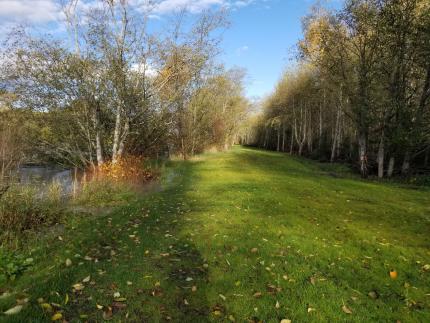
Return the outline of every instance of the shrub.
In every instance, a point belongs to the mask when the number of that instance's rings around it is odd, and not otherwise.
[[[148,161],[144,157],[138,156],[133,156],[129,155],[121,158],[115,163],[111,162],[107,162],[102,165],[98,168],[98,176],[103,179],[118,182],[122,182],[140,184],[149,181],[156,177],[155,171],[150,166]]]
[[[157,177],[158,175],[158,165],[151,165],[151,161],[139,156],[134,156],[131,155],[120,158],[116,163],[110,162],[106,162],[96,169],[94,173],[89,176],[91,180],[82,183],[81,189],[75,200],[76,204],[96,206],[109,206],[128,201],[134,197],[136,192],[140,189],[141,185]]]
[[[59,222],[64,214],[57,186],[54,184],[46,190],[47,194],[41,194],[38,188],[33,186],[13,186],[0,198],[0,242],[4,242],[15,238],[26,231],[36,230],[44,226],[51,225]]]

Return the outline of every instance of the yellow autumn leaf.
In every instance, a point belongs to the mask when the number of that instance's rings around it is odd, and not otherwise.
[[[86,287],[80,283],[76,283],[78,284],[74,284],[73,287],[75,290],[79,291],[84,289]]]
[[[350,308],[345,305],[342,306],[342,310],[344,313],[351,314],[352,314],[352,310]]]
[[[62,313],[57,313],[53,315],[51,319],[53,321],[57,321],[62,319],[63,317]]]

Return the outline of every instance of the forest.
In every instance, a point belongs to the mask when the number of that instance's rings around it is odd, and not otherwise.
[[[225,322],[270,323],[323,322],[430,322],[430,0],[341,0],[337,1],[251,0],[0,0],[0,322]]]
[[[428,58],[430,53],[430,5],[428,1],[347,1],[342,11],[332,12],[317,7],[303,19],[303,37],[297,45],[297,66],[286,70],[273,92],[263,103],[264,112],[248,121],[250,129],[243,139],[244,143],[273,150],[287,152],[323,161],[351,163],[365,177],[376,174],[380,178],[413,173],[428,173],[430,149],[430,62]]]

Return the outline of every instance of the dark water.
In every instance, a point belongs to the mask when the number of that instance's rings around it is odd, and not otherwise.
[[[50,185],[54,183],[60,186],[62,190],[63,194],[70,194],[73,192],[74,182],[74,171],[70,169],[62,169],[53,167],[41,166],[21,166],[18,172],[18,180],[21,185],[34,185],[39,186],[42,190]]]

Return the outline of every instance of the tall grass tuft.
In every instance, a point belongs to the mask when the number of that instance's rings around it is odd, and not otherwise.
[[[35,186],[24,186],[14,185],[0,198],[0,243],[7,243],[19,238],[24,234],[30,231],[34,231],[46,226],[52,225],[60,222],[64,214],[64,208],[61,202],[61,188],[58,183],[54,183],[47,188],[46,193],[41,193],[39,188]]]

